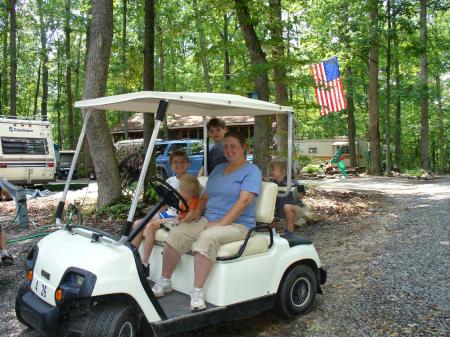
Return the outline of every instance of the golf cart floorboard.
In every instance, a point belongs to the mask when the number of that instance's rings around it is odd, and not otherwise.
[[[176,318],[187,315],[196,314],[190,310],[190,296],[180,292],[173,290],[171,292],[160,298],[158,298],[159,303],[166,314],[168,319]],[[206,303],[207,307],[203,312],[219,308],[221,308],[210,303]],[[151,288],[155,283],[149,281]]]

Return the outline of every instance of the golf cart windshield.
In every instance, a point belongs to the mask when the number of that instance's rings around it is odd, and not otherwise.
[[[86,126],[89,121],[90,114],[98,110],[108,110],[121,112],[125,111],[130,112],[155,113],[155,124],[136,189],[134,194],[132,204],[127,219],[128,230],[123,231],[127,237],[133,220],[138,201],[142,191],[145,177],[155,145],[161,123],[166,114],[171,114],[183,116],[204,116],[204,135],[206,139],[206,117],[235,116],[260,116],[278,114],[286,114],[288,118],[288,187],[290,187],[291,177],[292,148],[293,144],[292,136],[293,114],[293,108],[231,94],[205,93],[181,92],[158,92],[144,91],[133,93],[92,99],[76,102],[75,106],[85,111],[85,119],[62,198],[58,205],[57,214],[57,224],[61,224],[61,218],[68,189],[86,130]]]

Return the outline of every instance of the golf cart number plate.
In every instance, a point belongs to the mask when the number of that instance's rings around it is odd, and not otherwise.
[[[43,299],[46,299],[48,294],[48,285],[43,282],[36,279],[34,279],[31,287],[34,293]]]

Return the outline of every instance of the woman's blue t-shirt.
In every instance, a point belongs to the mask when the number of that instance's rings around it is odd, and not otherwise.
[[[225,175],[224,170],[228,163],[224,163],[216,166],[210,175],[205,189],[208,199],[204,216],[210,221],[217,221],[221,220],[239,198],[240,192],[245,191],[256,194],[253,200],[234,222],[245,226],[250,229],[255,226],[256,222],[255,212],[256,198],[259,194],[262,180],[261,172],[258,167],[250,163],[246,163],[235,171]]]

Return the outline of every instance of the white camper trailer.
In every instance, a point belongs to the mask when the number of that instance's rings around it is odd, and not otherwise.
[[[340,147],[343,147],[343,153],[342,158],[344,161],[346,166],[349,167],[350,165],[349,143],[347,137],[335,137],[337,138],[321,139],[313,139],[295,140],[295,146],[297,150],[301,155],[310,157],[314,160],[324,162],[330,162]],[[368,141],[365,139],[359,138],[355,140],[356,150],[356,165],[359,167],[367,167],[366,155],[368,148]]]
[[[52,127],[49,121],[17,119],[0,117],[0,178],[5,178],[9,181],[16,184],[25,184],[44,183],[54,180],[55,170],[55,154],[52,136]]]

